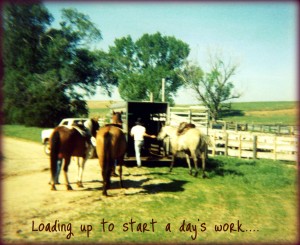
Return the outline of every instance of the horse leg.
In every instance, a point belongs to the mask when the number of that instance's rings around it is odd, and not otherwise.
[[[63,170],[64,170],[65,181],[66,187],[67,185],[67,190],[72,190],[72,186],[71,188],[68,178],[68,172],[67,174],[69,165],[70,164],[71,156],[69,156],[65,158]]]
[[[188,165],[189,170],[189,174],[192,175],[192,169],[190,161],[190,158],[188,154],[185,154],[187,163]]]
[[[193,176],[197,177],[198,175],[199,170],[198,167],[198,160],[197,155],[198,154],[194,153],[192,155],[195,167],[195,175]]]
[[[103,192],[102,192],[104,196],[108,196],[107,191],[110,187],[110,181],[111,171],[112,169],[108,166],[107,166],[102,169],[103,186]]]
[[[78,172],[78,176],[77,185],[78,187],[83,188],[82,180],[83,178],[83,174],[85,163],[88,160],[85,158],[77,157]],[[80,161],[81,160],[83,161]]]
[[[56,179],[57,165],[56,166],[52,166],[51,169],[51,178],[49,183],[51,186],[51,190],[56,190],[55,183],[56,183]]]
[[[171,161],[169,172],[172,172],[175,160],[175,154],[173,154],[172,159],[172,163]]]
[[[123,157],[118,160],[119,164],[119,170],[120,184],[120,188],[123,188],[122,173],[122,166],[124,161]]]
[[[207,152],[205,151],[201,153],[202,167],[202,178],[205,178],[206,177],[205,170],[205,163]]]
[[[64,158],[59,158],[57,162],[57,168],[55,178],[55,184],[59,184],[59,177],[62,165],[63,159]]]
[[[103,189],[102,194],[105,196],[107,196],[107,181],[105,172],[107,172],[103,169],[105,168],[102,168],[102,173],[103,185]]]
[[[54,172],[51,172],[51,176],[49,184],[51,185],[51,190],[56,190],[55,184],[59,184],[59,176],[62,164],[63,158],[58,158],[56,162],[57,163],[55,167],[51,170]]]

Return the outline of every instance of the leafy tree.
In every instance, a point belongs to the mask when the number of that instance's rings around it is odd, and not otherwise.
[[[5,6],[3,19],[4,21],[4,62],[6,67],[17,70],[20,72],[29,72],[31,73],[38,72],[40,68],[39,58],[42,54],[42,52],[39,48],[40,37],[43,35],[53,19],[53,18],[43,6],[39,4],[30,5],[26,4],[19,5],[15,4],[6,4]]]
[[[86,116],[88,111],[84,96],[94,95],[97,85],[110,89],[109,82],[115,83],[111,71],[98,67],[99,63],[105,64],[105,60],[109,58],[107,54],[89,51],[88,45],[101,39],[101,33],[89,19],[88,16],[84,15],[73,9],[66,9],[62,11],[62,20],[60,29],[49,28],[53,18],[41,4],[6,4],[4,11],[4,62],[5,66],[4,89],[4,111],[6,123],[17,123],[40,126],[55,126],[63,117],[80,116]]]
[[[149,100],[150,95],[152,92],[154,101],[161,101],[161,97],[162,93],[161,88],[161,82],[164,77],[166,81],[165,90],[165,95],[168,101],[172,103],[173,99],[172,96],[175,96],[178,89],[182,84],[182,81],[176,73],[175,70],[182,66],[189,53],[189,46],[185,43],[175,38],[176,37],[163,36],[159,33],[151,35],[149,34],[144,34],[141,38],[134,42],[130,36],[124,37],[120,39],[116,39],[113,47],[110,47],[109,54],[114,58],[113,69],[118,79],[119,93],[124,100]]]
[[[6,121],[16,123],[24,123],[24,112],[28,106],[29,95],[27,92],[33,74],[38,72],[41,68],[41,64],[39,60],[43,53],[39,48],[39,37],[44,34],[52,19],[52,17],[43,6],[36,4],[30,5],[24,4],[22,5],[10,4],[5,5],[3,20],[4,20],[4,46],[3,44],[4,70],[5,74],[4,79],[4,85],[3,89],[4,93],[4,103],[3,107]]]
[[[223,60],[218,56],[214,56],[216,57],[211,58],[210,71],[206,73],[197,65],[186,62],[185,67],[179,74],[179,75],[184,82],[186,86],[192,89],[196,93],[197,99],[205,105],[209,110],[211,116],[213,120],[217,120],[219,117],[221,112],[226,106],[223,102],[227,102],[232,99],[239,98],[242,94],[233,91],[234,85],[231,79],[235,74],[238,65],[233,65],[230,63],[225,64]]]

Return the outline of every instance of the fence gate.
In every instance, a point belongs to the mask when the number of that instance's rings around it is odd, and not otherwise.
[[[178,127],[177,126],[182,122],[192,123],[196,125],[197,128],[199,128],[206,133],[208,132],[209,120],[209,115],[207,107],[201,106],[191,106],[189,107],[169,107],[168,116],[168,121],[169,125]]]

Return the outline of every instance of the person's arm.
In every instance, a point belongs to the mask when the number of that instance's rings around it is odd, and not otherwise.
[[[156,136],[154,135],[150,135],[145,132],[144,135],[146,137],[152,138],[156,138]]]
[[[130,135],[133,137],[134,136],[133,131],[133,127],[130,132]]]

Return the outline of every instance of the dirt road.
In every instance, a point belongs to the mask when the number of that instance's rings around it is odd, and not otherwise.
[[[83,179],[84,185],[83,189],[78,188],[76,184],[77,178],[77,166],[75,162],[71,162],[69,170],[69,179],[74,190],[70,192],[66,191],[65,185],[57,185],[57,191],[50,191],[50,187],[48,183],[50,179],[49,161],[49,157],[44,154],[42,144],[9,138],[4,137],[2,143],[4,157],[2,163],[2,174],[1,178],[2,186],[2,238],[5,243],[19,241],[36,241],[36,232],[32,232],[32,221],[35,220],[35,222],[49,220],[55,220],[59,217],[64,217],[66,220],[81,211],[87,206],[87,202],[91,203],[102,199],[101,191],[102,187],[100,172],[100,168],[97,159],[89,159],[86,164]],[[117,188],[111,192],[121,194],[126,190]],[[124,175],[129,174],[129,170],[125,168]],[[60,182],[64,182],[62,173],[60,177]],[[118,183],[118,179],[114,178],[114,182]]]

